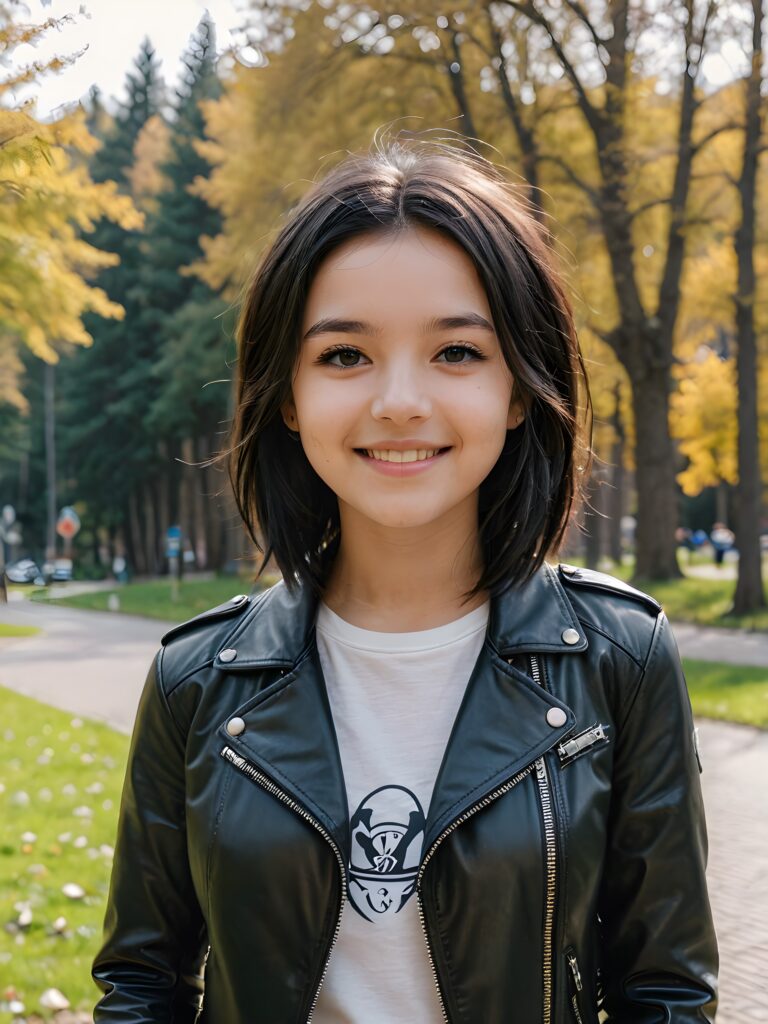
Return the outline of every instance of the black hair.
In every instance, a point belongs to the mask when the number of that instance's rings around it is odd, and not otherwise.
[[[401,230],[416,225],[436,230],[462,247],[472,260],[484,287],[503,355],[514,377],[514,396],[523,400],[527,415],[507,435],[501,455],[479,489],[478,522],[484,569],[465,601],[484,589],[494,595],[529,578],[561,543],[591,466],[592,404],[570,303],[543,226],[499,169],[474,151],[441,141],[396,137],[391,140],[376,139],[367,153],[350,153],[311,187],[290,212],[260,259],[246,290],[237,328],[238,361],[228,467],[237,506],[252,540],[264,555],[257,577],[273,555],[290,591],[296,578],[321,596],[341,538],[337,496],[318,475],[282,419],[281,407],[291,395],[292,374],[299,355],[304,308],[313,278],[324,258],[345,241],[364,233]]]

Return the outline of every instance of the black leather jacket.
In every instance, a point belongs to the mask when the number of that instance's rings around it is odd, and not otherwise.
[[[693,719],[677,648],[665,613],[653,598],[606,574],[545,563],[528,583],[492,600],[487,634],[456,719],[429,807],[417,895],[427,946],[446,1020],[454,1024],[597,1024],[598,1019],[631,1024],[713,1022],[717,1001],[718,955],[705,878],[707,841]],[[330,708],[315,643],[315,600],[305,587],[291,597],[283,581],[253,597],[241,596],[166,633],[141,695],[125,779],[102,945],[92,964],[92,976],[103,994],[95,1008],[95,1024],[297,1024],[310,1021],[339,926],[350,843],[345,789]]]

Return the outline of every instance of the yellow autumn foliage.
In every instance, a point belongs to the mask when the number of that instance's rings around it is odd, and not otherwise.
[[[689,465],[677,476],[684,493],[691,496],[698,495],[704,488],[716,486],[723,482],[734,484],[738,479],[735,365],[732,358],[723,360],[715,352],[702,349],[699,357],[687,364],[677,391],[671,395],[670,424],[672,435],[678,439],[681,453],[689,459]]]
[[[56,341],[90,345],[92,339],[83,326],[82,315],[89,310],[106,317],[123,317],[123,309],[102,290],[87,283],[98,271],[119,261],[116,255],[96,249],[80,236],[105,216],[129,230],[143,226],[143,216],[128,197],[118,194],[115,182],[93,183],[82,158],[95,151],[101,144],[88,132],[83,109],[79,107],[50,125],[36,121],[32,104],[22,109],[0,109],[0,326],[6,347],[13,338],[21,341],[43,360],[57,362]],[[0,8],[0,53],[39,36],[42,26],[21,26],[12,22],[6,5]],[[58,58],[44,66],[35,64],[0,84],[0,96],[14,84],[32,80],[35,75],[67,62]]]

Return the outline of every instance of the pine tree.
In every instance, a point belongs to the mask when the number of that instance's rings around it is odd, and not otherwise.
[[[155,457],[152,445],[148,444],[142,426],[149,400],[136,409],[126,409],[124,379],[132,367],[137,340],[138,307],[135,296],[141,264],[140,231],[127,231],[102,219],[88,238],[95,246],[119,254],[120,263],[100,273],[97,283],[126,310],[122,321],[109,321],[90,315],[85,325],[95,340],[90,348],[74,352],[63,364],[58,378],[64,405],[60,426],[63,455],[68,456],[77,468],[78,499],[86,502],[93,522],[113,525],[127,521],[130,492]],[[91,164],[91,175],[95,181],[115,180],[120,191],[129,193],[127,172],[133,161],[133,147],[144,123],[162,106],[163,94],[158,62],[149,39],[145,39],[126,83],[127,96]]]
[[[201,470],[183,466],[179,459],[189,455],[201,459],[210,454],[214,431],[227,412],[228,391],[219,384],[206,388],[207,383],[221,379],[227,372],[227,349],[222,317],[226,305],[205,283],[185,269],[202,256],[201,235],[214,236],[221,231],[221,215],[190,189],[196,179],[208,177],[211,168],[196,146],[206,133],[201,102],[220,98],[221,86],[216,69],[215,27],[206,11],[200,22],[183,57],[185,72],[176,93],[167,161],[159,166],[167,185],[156,197],[156,211],[150,216],[142,246],[140,342],[140,357],[133,365],[132,387],[150,389],[155,399],[146,425],[155,436],[162,439],[168,456],[164,470],[169,482],[168,514],[174,523],[180,522],[186,534],[207,532],[201,522],[214,513],[209,504],[195,517],[183,498],[200,492]],[[197,536],[197,550],[205,546]]]
[[[221,232],[221,215],[190,189],[195,179],[208,177],[211,167],[195,146],[204,137],[205,126],[201,101],[218,99],[222,88],[215,69],[215,27],[206,11],[183,59],[186,71],[177,94],[168,161],[161,167],[169,185],[158,197],[157,212],[150,220],[143,250],[145,295],[144,332],[161,338],[162,348],[157,366],[162,385],[152,416],[157,429],[169,430],[180,438],[200,424],[200,416],[207,410],[219,417],[222,403],[215,398],[216,392],[201,393],[201,387],[225,368],[221,322],[213,319],[225,307],[208,285],[184,269],[202,256],[200,236],[213,236]],[[178,381],[173,379],[173,365],[190,360],[195,373],[186,375],[190,389],[180,396]]]

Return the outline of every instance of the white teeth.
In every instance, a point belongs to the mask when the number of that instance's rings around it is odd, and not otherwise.
[[[403,463],[423,460],[437,454],[440,449],[428,450],[420,450],[397,451],[393,450],[365,450],[368,456],[380,461],[397,462]]]

